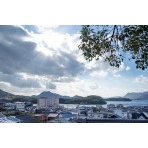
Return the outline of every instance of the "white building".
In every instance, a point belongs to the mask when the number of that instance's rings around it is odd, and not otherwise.
[[[107,107],[107,109],[114,109],[115,107],[115,105],[113,104],[108,104]]]
[[[39,98],[38,101],[38,108],[43,108],[54,107],[58,107],[59,105],[59,98],[55,97],[52,97],[48,98]]]
[[[15,103],[16,105],[16,110],[23,111],[25,111],[25,103],[23,102],[17,102]]]
[[[5,108],[10,110],[14,110],[16,107],[15,103],[6,103],[4,106]]]

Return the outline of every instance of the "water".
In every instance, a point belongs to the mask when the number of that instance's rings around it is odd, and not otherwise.
[[[118,104],[122,104],[126,107],[127,106],[148,106],[148,100],[133,100],[131,101],[107,101],[107,104],[113,104],[117,105]]]
[[[115,104],[115,105],[119,104],[123,104],[125,107],[130,106],[148,106],[148,100],[134,100],[130,101],[107,101],[106,100],[107,104],[101,106],[106,107],[107,107],[108,104]],[[60,105],[70,109],[73,109],[77,107],[77,104],[60,104]],[[78,105],[81,106],[92,106],[96,107],[96,105]]]

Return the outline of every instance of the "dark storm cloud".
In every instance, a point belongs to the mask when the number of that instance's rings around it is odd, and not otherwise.
[[[65,76],[70,76],[68,75],[72,76],[75,76],[83,71],[84,71],[85,68],[83,63],[81,63],[78,61],[77,60],[75,56],[66,52],[61,51],[60,54],[63,56],[61,56],[57,59],[58,63],[62,64],[63,65],[64,65],[63,69],[65,73],[64,72]]]
[[[56,89],[56,85],[51,83],[47,83],[49,84],[46,84],[46,88],[49,89]]]
[[[3,82],[7,82],[14,86],[22,88],[40,88],[41,87],[40,83],[36,80],[30,78],[26,79],[24,79],[21,75],[15,74],[4,74],[0,72],[0,80]]]
[[[60,55],[59,55],[55,53],[53,56],[49,57],[35,50],[38,44],[32,41],[25,40],[26,37],[31,38],[31,37],[23,28],[16,26],[0,26],[0,72],[7,75],[7,79],[3,79],[3,81],[9,82],[14,85],[21,87],[25,86],[28,87],[40,87],[39,83],[35,83],[33,79],[32,81],[32,85],[28,82],[22,82],[17,80],[18,77],[17,77],[16,73],[20,73],[35,74],[41,76],[45,76],[50,75],[54,78],[57,78],[65,76],[68,77],[74,77],[78,74],[84,70],[84,65],[76,60],[76,58],[74,55],[66,53],[67,52],[60,52]],[[56,86],[48,86],[53,88]],[[31,83],[31,78],[30,81]]]
[[[35,55],[36,54],[34,50],[36,46],[36,44],[32,42],[26,41],[23,40],[23,37],[29,37],[29,35],[22,29],[18,27],[10,26],[0,26],[0,70],[4,73],[8,74],[12,74],[16,72],[24,72],[24,68],[28,63]]]

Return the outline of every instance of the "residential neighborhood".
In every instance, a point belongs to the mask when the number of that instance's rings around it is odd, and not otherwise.
[[[148,106],[128,106],[126,107],[122,104],[109,104],[105,107],[102,105],[87,105],[79,104],[81,105],[76,105],[76,107],[69,107],[68,105],[60,104],[59,103],[59,98],[49,97],[41,97],[43,98],[38,98],[37,103],[38,104],[34,104],[30,102],[18,102],[18,101],[13,103],[9,102],[0,101],[0,122],[3,123],[83,123],[87,123],[114,122],[123,122],[130,123],[130,122],[134,123],[148,122]]]

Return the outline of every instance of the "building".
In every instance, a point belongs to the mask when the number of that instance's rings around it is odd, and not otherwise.
[[[58,107],[59,105],[59,98],[55,97],[52,97],[48,98],[39,98],[38,101],[38,108],[43,108],[54,107]]]
[[[25,111],[25,103],[23,102],[17,102],[15,103],[16,105],[16,110],[23,111]]]
[[[117,104],[117,106],[115,107],[119,108],[123,108],[124,107],[123,104]]]
[[[108,104],[107,107],[107,109],[115,109],[115,105],[113,104]]]
[[[46,122],[47,120],[47,116],[44,114],[34,114],[34,117],[40,122]]]
[[[18,115],[15,117],[21,121],[21,123],[38,123],[37,119],[34,117],[30,115],[26,114],[21,114],[23,115]]]
[[[4,108],[8,109],[9,110],[15,110],[16,108],[16,104],[14,103],[5,103]]]
[[[142,113],[141,113],[138,119],[141,120],[148,120],[148,113],[144,112]]]
[[[0,112],[0,123],[20,123],[21,121],[14,116],[12,116],[6,117],[6,116],[1,113],[3,112]]]
[[[61,123],[74,123],[75,122],[74,117],[75,119],[77,115],[75,114],[70,113],[72,112],[61,112],[59,115],[58,121]]]

